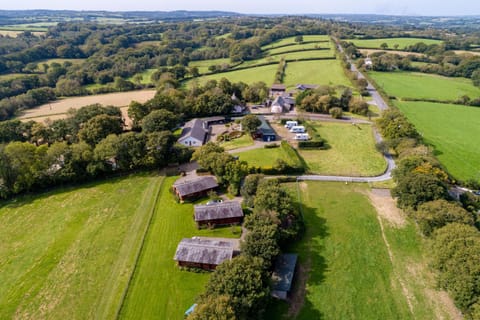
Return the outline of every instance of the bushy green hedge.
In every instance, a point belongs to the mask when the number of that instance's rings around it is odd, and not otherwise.
[[[324,149],[326,148],[325,141],[322,139],[318,140],[306,141],[299,141],[298,146],[301,149]]]

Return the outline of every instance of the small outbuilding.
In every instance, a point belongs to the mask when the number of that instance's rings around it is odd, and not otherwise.
[[[237,201],[225,201],[225,202],[202,205],[194,205],[194,218],[196,223],[198,227],[209,225],[210,226],[237,224],[242,222],[244,216],[243,211],[239,202]]]
[[[276,134],[275,132],[267,121],[264,116],[258,116],[261,122],[261,124],[254,135],[254,138],[261,138],[263,141],[268,142],[275,141],[276,139]]]
[[[184,238],[178,245],[174,258],[177,262],[179,266],[184,267],[200,268],[206,270],[213,270],[221,263],[226,260],[231,260],[234,252],[234,246],[232,242],[194,237],[192,238]]]
[[[276,259],[274,271],[272,275],[272,288],[271,295],[276,298],[286,300],[290,291],[291,291],[294,276],[296,267],[297,259],[298,258],[297,254],[282,254]]]
[[[317,86],[319,85],[307,84],[298,84],[296,85],[296,89],[297,89],[301,91],[309,90],[313,90],[319,87]]]
[[[270,94],[268,94],[272,97],[274,97],[278,95],[283,95],[286,91],[286,86],[282,84],[273,84],[270,89]]]
[[[292,97],[288,96],[277,96],[271,105],[271,112],[274,113],[281,113],[290,111],[294,106],[295,102],[295,101]]]
[[[219,186],[214,176],[204,176],[188,180],[183,180],[179,182],[175,182],[172,187],[175,194],[178,198],[182,202],[188,199],[192,199],[207,195],[210,190],[213,190]]]

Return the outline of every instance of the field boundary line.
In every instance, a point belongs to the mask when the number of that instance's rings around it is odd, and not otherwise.
[[[154,203],[153,203],[149,218],[142,237],[141,244],[136,255],[134,265],[126,285],[118,308],[115,315],[115,319],[119,319],[121,312],[124,307],[126,298],[130,290],[131,284],[136,274],[139,260],[144,248],[146,238],[152,224],[153,218],[155,214],[158,203],[159,196],[164,186],[166,174],[164,170],[164,175],[161,182],[155,197]]]

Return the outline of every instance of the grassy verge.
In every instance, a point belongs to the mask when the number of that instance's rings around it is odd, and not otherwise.
[[[5,319],[30,317],[56,319],[74,316],[78,318],[102,318],[106,315],[111,315],[116,306],[133,267],[139,234],[148,219],[148,210],[144,210],[150,203],[161,180],[158,176],[143,174],[91,184],[78,188],[71,188],[55,191],[38,196],[27,196],[5,203],[0,210],[0,269],[0,318]]]
[[[157,207],[148,233],[130,289],[126,297],[125,303],[119,317],[123,319],[182,319],[184,311],[194,302],[197,295],[201,293],[211,273],[196,273],[180,270],[173,260],[174,253],[179,242],[182,238],[196,236],[235,237],[239,235],[239,228],[222,228],[210,230],[197,230],[192,217],[193,213],[193,204],[178,204],[170,192],[170,188],[176,178],[171,177],[166,179],[161,189]]]

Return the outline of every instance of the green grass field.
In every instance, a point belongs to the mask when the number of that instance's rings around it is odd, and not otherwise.
[[[289,37],[274,42],[264,46],[262,46],[262,50],[266,50],[275,48],[280,46],[289,45],[294,45],[298,44],[295,41],[295,37]],[[304,42],[323,42],[323,44],[326,44],[325,41],[330,41],[330,37],[327,35],[304,35],[303,38]]]
[[[152,83],[151,76],[158,70],[156,69],[148,69],[143,72],[138,74],[142,76],[142,80],[139,82],[142,84],[150,84]],[[129,81],[136,83],[135,78],[137,76],[133,76],[129,78],[126,79]]]
[[[292,163],[292,161],[287,153],[280,147],[276,148],[260,148],[247,151],[235,154],[239,156],[239,160],[248,162],[249,166],[260,167],[272,167],[276,164],[276,160],[280,159],[288,163]]]
[[[331,43],[329,42],[314,42],[312,43],[298,44],[291,46],[276,48],[266,51],[266,54],[272,55],[279,54],[285,52],[297,50],[309,50],[319,48],[326,48],[331,49]]]
[[[303,61],[288,63],[286,69],[284,80],[285,85],[289,88],[293,88],[297,84],[302,83],[324,85],[331,85],[335,86],[340,85],[352,87],[352,85],[349,79],[345,75],[340,64],[340,61],[334,60],[320,60],[318,61]]]
[[[11,74],[6,74],[0,75],[0,81],[6,81],[14,79],[24,77],[26,77],[33,74],[17,73],[9,73]]]
[[[239,227],[233,229],[229,227],[210,230],[197,230],[193,218],[193,204],[178,204],[169,190],[177,177],[166,178],[161,190],[156,211],[154,215],[136,271],[120,315],[120,319],[183,319],[184,312],[192,305],[199,294],[203,292],[205,285],[211,273],[197,273],[179,270],[173,259],[177,246],[182,238],[196,236],[231,237],[239,236]],[[235,229],[235,234],[231,233]]]
[[[91,184],[76,188],[61,189],[36,196],[26,196],[3,203],[0,212],[0,282],[0,319],[25,318],[63,319],[68,318],[114,318],[133,268],[135,259],[154,203],[154,199],[164,178],[151,174],[142,174]]]
[[[480,108],[455,105],[421,102],[395,102],[400,109],[408,118],[412,122],[428,143],[433,145],[436,152],[436,156],[452,175],[458,179],[465,180],[471,178],[480,180],[480,149],[478,141],[478,137],[480,137]]]
[[[402,98],[417,98],[426,99],[449,100],[454,100],[464,95],[471,97],[478,97],[480,94],[480,88],[474,86],[470,79],[462,78],[454,78],[420,73],[406,72],[369,72],[368,74],[372,77],[379,86],[390,95]]]
[[[398,49],[403,50],[408,46],[413,45],[417,43],[422,42],[428,45],[435,44],[439,44],[443,42],[440,40],[429,39],[415,38],[386,38],[382,39],[365,39],[367,40],[359,39],[350,39],[345,41],[354,43],[357,47],[361,48],[365,48],[380,49],[381,44],[386,43],[389,49],[394,49],[394,45],[398,44]]]
[[[302,240],[293,245],[288,252],[299,252],[299,263],[295,283],[296,291],[302,291],[301,278],[306,280],[304,303],[298,306],[299,311],[297,316],[285,316],[289,306],[283,302],[277,302],[265,313],[270,320],[292,319],[302,320],[319,319],[450,319],[438,298],[433,278],[430,274],[422,252],[423,248],[422,241],[416,232],[415,225],[407,221],[405,226],[394,226],[382,218],[386,238],[390,246],[393,262],[390,260],[387,247],[382,237],[382,232],[376,212],[365,194],[368,190],[365,185],[347,185],[336,183],[308,182],[300,185],[304,219],[306,223],[306,232]],[[296,199],[295,185],[290,185]],[[408,296],[411,304],[410,309],[406,296]]]
[[[254,144],[254,142],[250,134],[245,134],[241,137],[230,141],[222,142],[221,141],[220,146],[224,148],[226,150],[232,150],[244,147],[250,146]]]
[[[205,83],[210,80],[216,80],[218,81],[223,78],[227,78],[231,82],[239,82],[241,81],[250,84],[256,82],[262,81],[268,84],[273,83],[274,79],[275,72],[277,71],[277,66],[276,64],[270,65],[248,69],[232,71],[204,76],[186,82],[186,85],[193,81],[197,81],[200,83]]]
[[[350,124],[320,122],[311,122],[312,126],[316,129],[318,134],[327,141],[330,148],[326,150],[299,150],[299,154],[302,156],[306,163],[310,172],[320,174],[358,176],[373,176],[382,174],[386,168],[386,163],[381,154],[376,151],[375,146],[375,141],[371,125],[358,125],[354,126]]]
[[[201,74],[209,72],[208,68],[213,65],[217,66],[218,65],[230,65],[230,59],[226,58],[225,58],[220,59],[203,60],[197,61],[192,61],[189,63],[189,67],[191,67],[196,66]]]

